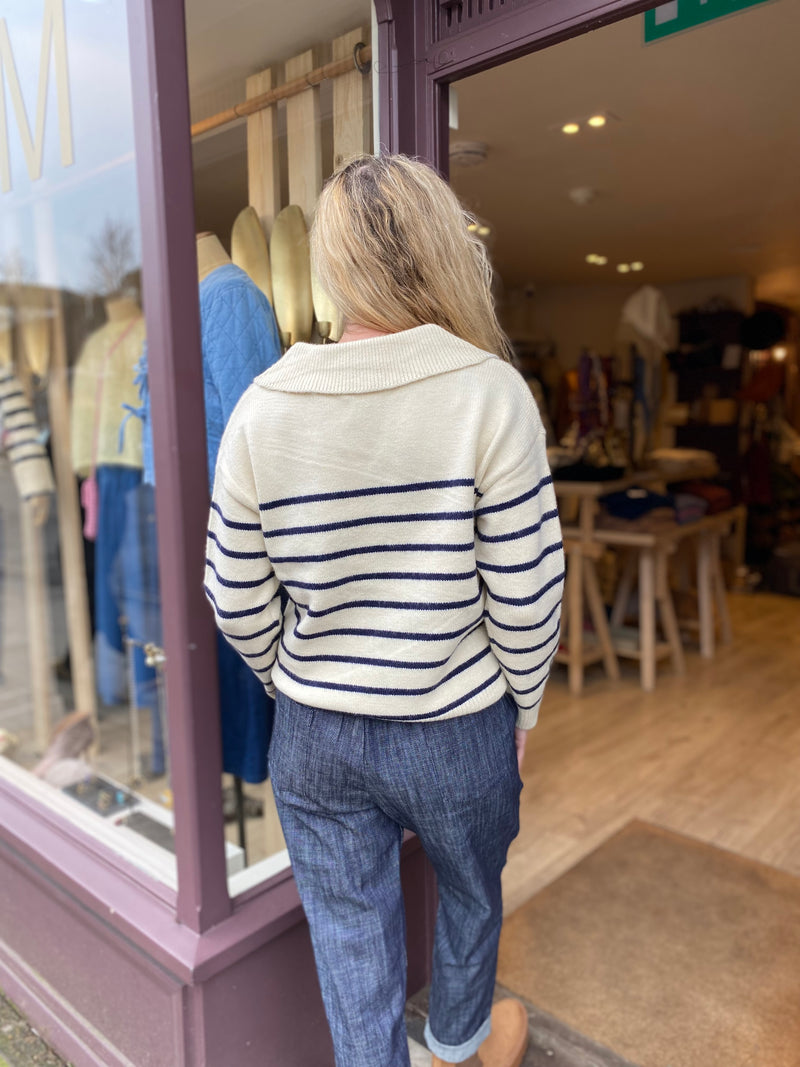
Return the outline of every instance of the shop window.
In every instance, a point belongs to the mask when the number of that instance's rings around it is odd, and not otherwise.
[[[169,886],[176,883],[175,840],[169,767],[168,721],[150,408],[126,4],[119,0],[10,0],[0,20],[0,383],[3,451],[0,460],[0,774]],[[329,4],[315,24],[282,17],[278,34],[274,10],[252,3],[234,12],[189,0],[186,9],[193,145],[202,353],[210,473],[227,416],[250,381],[296,340],[335,342],[342,326],[309,275],[307,232],[322,182],[342,160],[372,149],[371,4],[366,0]],[[231,893],[239,892],[289,865],[265,774],[270,708],[258,679],[220,642],[218,651],[223,741],[227,868]]]
[[[155,877],[174,885],[175,873],[157,551],[152,460],[140,415],[147,382],[141,366],[147,338],[141,295],[141,255],[126,5],[78,0],[8,0],[0,18],[0,413],[2,420],[0,496],[0,773]]]
[[[313,22],[282,12],[277,20],[274,5],[244,4],[232,11],[195,0],[187,0],[186,7],[203,366],[207,384],[207,423],[211,469],[223,426],[243,391],[295,341],[336,342],[343,326],[311,277],[307,232],[323,182],[342,161],[372,150],[371,4],[366,0],[347,0],[318,7]],[[266,750],[272,707],[258,678],[221,638],[218,645],[223,749],[226,834],[230,846],[246,848],[246,868],[228,880],[234,894],[289,865],[266,773]],[[215,323],[223,315],[228,323],[224,336],[215,335]]]

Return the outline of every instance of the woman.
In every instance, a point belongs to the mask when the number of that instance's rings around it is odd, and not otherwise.
[[[276,718],[269,760],[276,802],[309,925],[338,1067],[408,1067],[404,1021],[405,947],[398,859],[404,826],[417,833],[437,874],[439,894],[427,1039],[437,1065],[465,1063],[517,1067],[525,1050],[528,1019],[516,1000],[491,1007],[502,913],[500,876],[509,845],[518,832],[520,766],[558,641],[564,566],[556,506],[539,415],[525,382],[506,360],[506,342],[494,314],[486,254],[452,191],[429,167],[399,155],[354,159],[334,175],[321,195],[312,236],[312,267],[347,323],[338,346],[295,345],[250,387],[230,419],[219,454],[210,520],[206,588],[220,628],[276,698]]]

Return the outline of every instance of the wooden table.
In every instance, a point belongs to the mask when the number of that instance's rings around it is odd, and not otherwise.
[[[602,545],[634,549],[623,570],[610,620],[613,644],[614,629],[622,623],[636,572],[639,580],[639,641],[634,649],[615,644],[617,655],[628,655],[640,661],[641,683],[645,691],[654,689],[656,662],[662,656],[670,654],[676,673],[683,673],[683,651],[667,578],[667,557],[683,542],[696,539],[698,612],[701,656],[713,658],[716,638],[715,608],[722,641],[728,644],[732,636],[720,558],[720,539],[732,530],[740,534],[746,515],[746,508],[739,506],[684,524],[674,523],[655,531],[598,528],[594,532],[594,539]],[[660,613],[666,641],[661,643],[656,640],[656,610]]]

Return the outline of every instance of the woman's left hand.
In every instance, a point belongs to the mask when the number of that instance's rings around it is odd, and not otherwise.
[[[528,731],[515,726],[515,745],[520,776],[522,775],[522,767],[528,733]]]

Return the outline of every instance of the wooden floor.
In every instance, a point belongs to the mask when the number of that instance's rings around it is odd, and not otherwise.
[[[735,643],[719,649],[710,662],[689,649],[686,676],[674,677],[666,664],[660,667],[655,692],[645,694],[638,685],[638,664],[622,665],[622,682],[608,683],[598,667],[579,698],[567,691],[565,667],[557,667],[548,685],[538,725],[529,738],[524,768],[520,835],[512,847],[504,877],[505,909],[509,914],[634,817],[701,839],[800,876],[800,600],[764,594],[742,594],[729,597]]]

